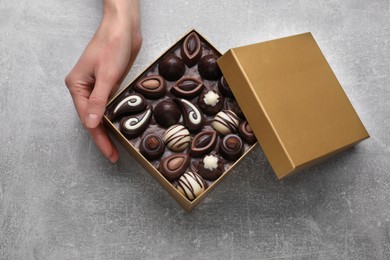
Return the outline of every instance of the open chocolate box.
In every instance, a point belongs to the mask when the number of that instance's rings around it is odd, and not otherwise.
[[[368,134],[310,33],[232,49],[223,55],[196,31],[191,30],[147,68],[140,75],[109,102],[103,122],[113,135],[126,149],[186,210],[190,211],[204,198],[255,145],[256,136],[279,179],[326,158],[367,138]]]

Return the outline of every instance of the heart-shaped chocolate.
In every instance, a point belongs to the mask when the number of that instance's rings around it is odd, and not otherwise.
[[[191,32],[186,38],[183,43],[181,47],[181,56],[184,63],[189,67],[193,67],[198,62],[202,55],[202,49],[201,42],[198,36],[195,32]]]
[[[156,99],[160,98],[164,96],[166,92],[166,82],[164,78],[158,75],[151,75],[143,78],[136,83],[134,87],[134,90],[142,94],[147,98],[152,99]]]
[[[184,77],[175,83],[173,87],[170,89],[171,93],[178,97],[189,99],[190,99],[198,95],[203,90],[204,86],[204,84],[199,80],[195,78],[188,77]]]

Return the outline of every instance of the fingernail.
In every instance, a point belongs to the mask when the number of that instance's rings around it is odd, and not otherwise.
[[[85,121],[86,127],[90,128],[94,128],[98,126],[97,125],[101,122],[100,121],[97,115],[95,114],[89,114],[86,119],[86,123]]]

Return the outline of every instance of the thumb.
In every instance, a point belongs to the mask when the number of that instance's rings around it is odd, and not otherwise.
[[[96,77],[96,82],[93,90],[89,98],[87,107],[87,111],[85,121],[85,126],[88,128],[96,128],[100,123],[106,108],[107,102],[110,94],[113,88],[115,88],[116,82],[115,77],[109,77],[108,74],[100,77]]]

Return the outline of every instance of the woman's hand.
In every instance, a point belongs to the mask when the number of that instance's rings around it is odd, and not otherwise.
[[[105,156],[112,162],[116,162],[119,157],[117,149],[107,134],[102,124],[102,119],[109,96],[117,90],[130,69],[141,47],[142,41],[140,28],[139,5],[139,0],[104,0],[104,13],[101,24],[74,67],[65,79],[65,83],[68,88],[81,121],[89,132],[94,142]]]

